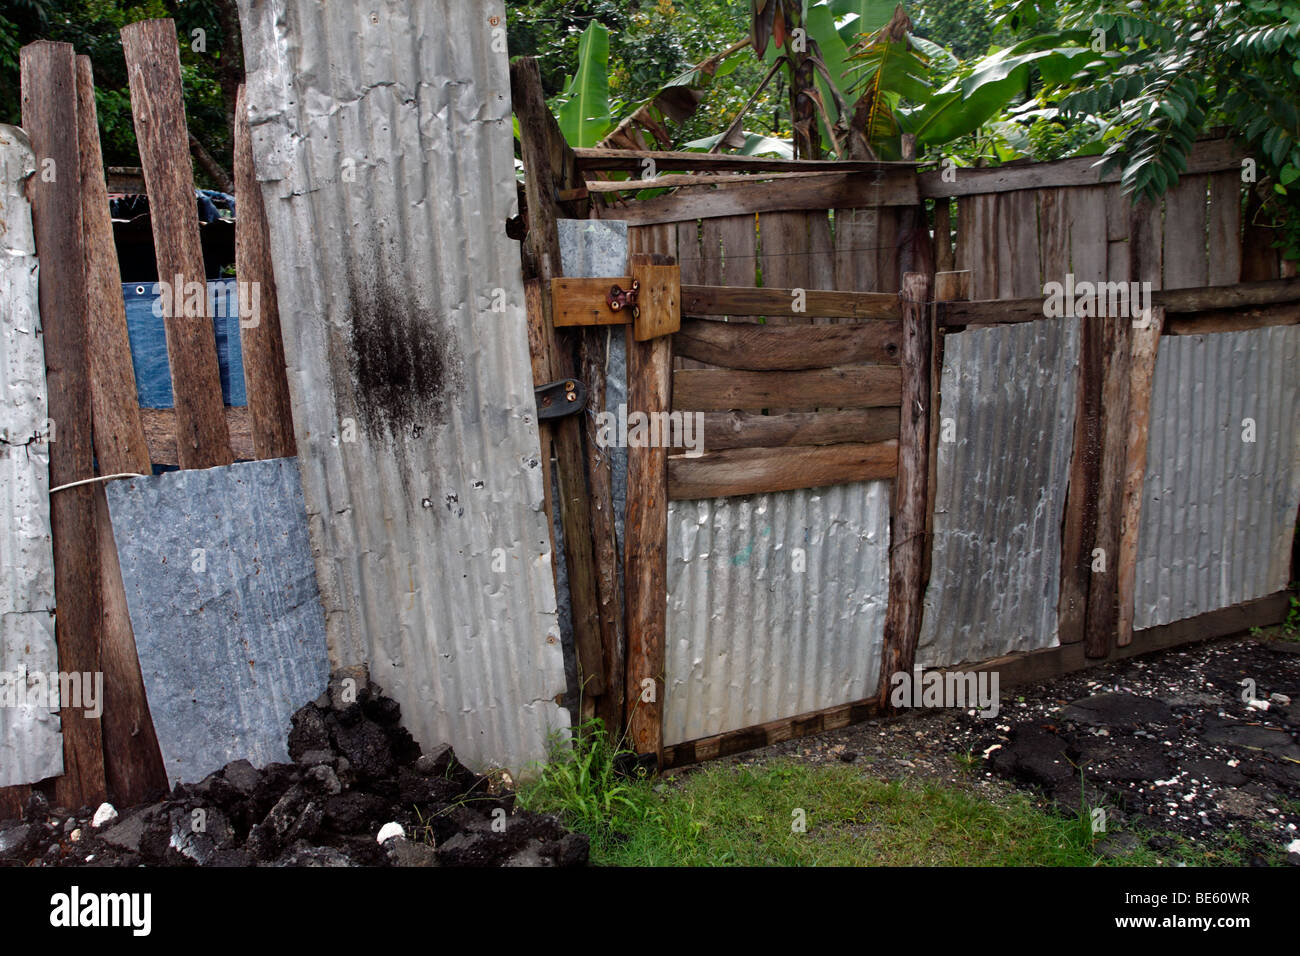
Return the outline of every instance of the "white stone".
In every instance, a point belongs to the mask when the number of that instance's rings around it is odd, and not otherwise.
[[[389,822],[382,827],[379,832],[377,838],[378,843],[383,844],[389,840],[395,838],[401,838],[405,836],[403,827],[398,822]]]
[[[1270,709],[1270,705],[1267,700],[1257,699],[1250,699],[1247,703],[1248,708],[1251,708],[1266,711]]]
[[[97,829],[116,823],[119,819],[119,815],[115,808],[109,803],[106,802],[101,804],[95,812],[92,819],[92,828]]]

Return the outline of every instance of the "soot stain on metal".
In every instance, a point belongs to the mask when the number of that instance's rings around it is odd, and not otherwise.
[[[445,422],[452,394],[459,385],[460,365],[452,333],[444,322],[419,303],[412,292],[384,279],[359,280],[354,273],[349,280],[349,308],[351,315],[351,358],[358,410],[366,433],[372,440],[420,438],[429,427]]]

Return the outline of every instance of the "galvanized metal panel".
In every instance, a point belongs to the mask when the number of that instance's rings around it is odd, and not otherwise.
[[[332,656],[338,663],[368,661],[375,679],[402,704],[407,727],[424,746],[448,740],[473,767],[501,764],[517,772],[545,756],[547,735],[570,721],[556,700],[565,690],[543,496],[518,247],[505,236],[505,222],[517,213],[509,84],[502,3],[440,0],[417,4],[386,0],[364,5],[288,0],[240,0],[254,153],[268,213],[300,461]]]
[[[1135,627],[1153,627],[1274,593],[1288,586],[1292,541],[1300,495],[1300,329],[1294,326],[1161,339],[1152,393],[1147,467],[1143,492],[1135,598]],[[1255,442],[1244,441],[1247,418],[1254,421]]]
[[[1058,645],[1057,623],[1062,523],[1072,447],[1079,346],[1078,319],[1061,319],[967,331],[946,337],[939,416],[941,426],[950,427],[952,440],[938,442],[932,567],[917,658],[923,666],[944,666]]]
[[[247,758],[257,766],[288,760],[286,745],[290,714],[324,692],[329,672],[324,627],[296,459],[249,462],[211,469],[182,471],[110,483],[106,490],[130,616],[151,713],[170,781],[196,781],[233,759]]]
[[[36,782],[63,773],[63,748],[57,709],[27,703],[28,675],[57,672],[53,609],[55,605],[52,544],[49,513],[49,432],[44,359],[38,311],[38,267],[25,184],[36,168],[27,135],[15,127],[0,124],[0,685],[0,694],[14,694],[11,706],[0,706],[0,787]]]
[[[668,600],[664,742],[672,744],[863,699],[874,694],[878,681],[888,589],[890,483],[862,482],[823,488],[742,497],[671,502],[669,511]]]

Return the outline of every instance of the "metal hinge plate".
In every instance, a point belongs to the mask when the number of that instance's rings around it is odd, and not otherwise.
[[[577,413],[585,407],[587,394],[586,386],[582,382],[575,379],[567,379],[536,387],[535,392],[538,419],[542,421],[554,419]]]

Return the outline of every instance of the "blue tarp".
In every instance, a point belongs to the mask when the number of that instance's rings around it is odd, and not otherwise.
[[[146,408],[171,408],[174,404],[162,314],[155,315],[155,304],[160,296],[157,282],[123,284],[128,331],[140,405]],[[247,406],[240,340],[236,279],[208,281],[209,314],[215,315],[213,321],[224,403],[229,406]]]

